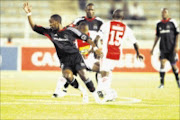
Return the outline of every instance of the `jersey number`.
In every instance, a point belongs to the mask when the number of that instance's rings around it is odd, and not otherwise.
[[[111,33],[110,37],[109,44],[110,45],[120,46],[122,38],[121,38],[123,34],[123,32],[112,30],[111,29],[110,35]]]

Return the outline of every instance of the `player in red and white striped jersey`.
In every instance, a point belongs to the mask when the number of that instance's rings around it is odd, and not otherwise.
[[[118,9],[114,11],[113,16],[113,20],[110,21],[102,25],[101,30],[100,28],[99,35],[96,39],[102,38],[103,39],[103,43],[102,48],[103,56],[100,62],[100,71],[102,78],[98,80],[98,88],[96,88],[100,91],[103,91],[105,95],[104,100],[105,101],[113,100],[113,99],[117,97],[115,93],[113,95],[114,90],[111,89],[111,79],[109,75],[109,72],[113,70],[117,65],[120,61],[122,53],[122,46],[124,41],[129,39],[134,46],[137,56],[138,59],[142,60],[144,56],[140,55],[136,39],[133,34],[132,30],[124,23],[122,22],[123,16],[123,11],[122,11]]]

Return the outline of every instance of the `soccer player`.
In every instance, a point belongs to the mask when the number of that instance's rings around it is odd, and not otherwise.
[[[72,27],[68,27],[63,29],[61,23],[61,18],[59,15],[55,14],[51,16],[49,21],[50,25],[50,28],[45,28],[37,25],[33,23],[31,16],[31,8],[28,4],[28,2],[26,3],[24,3],[24,9],[27,14],[29,23],[32,29],[36,32],[42,35],[46,36],[51,40],[54,45],[55,46],[58,57],[61,63],[62,72],[63,76],[74,88],[78,89],[79,87],[79,85],[77,81],[74,77],[73,74],[76,75],[77,73],[80,77],[82,79],[89,90],[91,92],[92,92],[96,102],[99,103],[100,101],[99,97],[98,96],[93,83],[90,79],[86,77],[86,72],[85,67],[86,67],[83,61],[83,59],[77,48],[74,43],[75,39],[80,39],[86,41],[92,45],[93,48],[95,45],[93,41],[87,35],[82,33],[78,30]],[[95,50],[96,54],[100,54],[102,53],[98,50]]]
[[[177,58],[176,60],[176,55],[178,52],[178,33],[179,35],[178,25],[174,19],[169,18],[169,12],[167,8],[163,8],[162,11],[162,20],[157,23],[156,30],[156,35],[153,47],[152,46],[151,54],[153,54],[154,49],[160,37],[160,62],[161,64],[159,74],[160,72],[160,84],[159,88],[164,88],[164,84],[165,70],[165,64],[167,60],[170,62],[171,66],[177,82],[178,87],[180,88],[180,81],[178,75],[178,67],[176,66]]]
[[[91,40],[95,40],[95,38],[103,23],[103,20],[100,18],[95,16],[95,7],[93,3],[88,3],[90,4],[87,4],[85,11],[86,12],[86,16],[84,16],[80,17],[75,20],[74,21],[71,25],[72,26],[77,26],[81,23],[83,22],[87,24],[89,29],[88,32],[90,36],[93,39]],[[88,68],[89,69],[95,72],[98,72],[99,70],[99,60],[96,58],[95,57],[93,53],[90,53],[87,59],[85,60],[87,60],[86,64]],[[95,41],[95,42],[98,47],[99,44],[99,46],[101,45],[96,42],[98,41]]]
[[[86,12],[86,16],[84,16],[80,17],[75,20],[74,21],[70,26],[75,27],[79,26],[82,23],[86,23],[88,26],[88,32],[89,36],[93,39],[91,40],[95,40],[96,45],[100,47],[101,44],[96,41],[95,38],[103,23],[103,20],[100,18],[95,16],[94,4],[92,3],[88,3],[90,4],[87,4],[85,11]],[[86,59],[85,60],[86,65],[88,69],[94,72],[97,72],[96,75],[97,76],[98,71],[99,73],[99,58],[92,53],[89,53]],[[58,93],[54,92],[56,93],[55,95],[63,96],[66,95],[67,90],[68,86],[68,83],[64,83],[64,81],[66,81],[62,76],[58,82],[56,89],[59,88],[60,88],[60,86],[64,85],[64,87],[62,91]]]
[[[60,77],[57,83],[57,85],[55,91],[53,95],[55,97],[64,97],[67,93],[67,88],[69,85],[69,84],[66,79],[62,76],[63,77]],[[75,44],[76,42],[76,45],[84,59],[85,64],[86,63],[88,62],[87,60],[88,56],[91,51],[91,47],[89,43],[86,42],[81,40],[82,39],[76,39]],[[77,29],[83,33],[89,35],[87,36],[91,35],[89,33],[89,28],[87,23],[83,22],[82,22],[77,26],[76,27]]]
[[[87,59],[91,51],[91,47],[89,43],[86,42],[79,39],[77,39],[76,42],[76,44],[85,61],[86,64],[86,59]],[[88,24],[84,22],[82,22],[77,26],[78,28],[78,30],[85,34],[88,34],[86,35],[90,36]]]
[[[97,90],[99,91],[103,91],[104,95],[104,97],[103,102],[110,101],[114,100],[117,96],[115,90],[111,89],[111,83],[110,79],[109,72],[113,70],[117,65],[120,61],[122,50],[123,41],[129,39],[134,46],[136,52],[137,58],[138,59],[142,60],[143,58],[143,57],[139,52],[139,50],[136,39],[133,34],[132,30],[124,23],[122,22],[124,15],[123,16],[123,11],[119,9],[118,9],[113,12],[113,17],[112,15],[113,20],[103,24],[99,32],[99,34],[97,37],[97,39],[101,38],[103,39],[103,43],[102,48],[103,56],[100,63],[100,72],[102,77],[100,80],[99,78]]]

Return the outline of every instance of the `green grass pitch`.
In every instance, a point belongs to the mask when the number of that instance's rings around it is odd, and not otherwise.
[[[83,104],[81,95],[79,91],[69,87],[67,96],[60,98],[53,98],[51,97],[54,91],[58,77],[61,77],[61,72],[44,72],[40,71],[22,72],[17,72],[1,71],[1,109],[0,111],[1,115],[1,119],[64,119],[71,119],[69,120],[78,119],[111,119],[109,120],[118,119],[164,119],[162,120],[169,119],[180,119],[180,89],[177,88],[177,85],[173,74],[171,73],[166,74],[165,79],[165,89],[158,89],[159,83],[159,73],[113,73],[113,77],[112,86],[118,93],[118,97],[116,101],[107,103],[102,105],[96,104],[90,92],[89,95],[89,104]],[[90,73],[89,75],[91,79],[95,82],[94,73]],[[79,78],[78,80],[81,85],[85,87]]]

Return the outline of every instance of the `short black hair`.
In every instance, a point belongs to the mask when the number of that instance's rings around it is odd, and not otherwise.
[[[61,16],[57,14],[54,14],[50,17],[52,18],[61,24],[62,18],[61,20]]]
[[[87,7],[90,6],[94,6],[94,4],[93,3],[89,3],[85,6]]]
[[[168,11],[168,8],[162,8],[161,11],[166,10]]]
[[[87,26],[85,25],[89,26],[88,25],[86,22],[82,22],[78,25],[81,26]]]
[[[112,14],[113,19],[123,19],[124,18],[124,14],[123,10],[117,9],[115,11],[114,9],[113,16]]]

